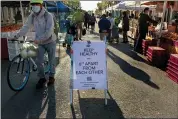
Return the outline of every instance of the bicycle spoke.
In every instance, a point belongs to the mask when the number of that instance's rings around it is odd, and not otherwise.
[[[19,62],[18,60],[17,72],[18,73],[20,73],[19,70],[21,60],[21,56]]]
[[[21,74],[23,74],[24,66],[25,59],[24,61],[23,59],[22,67]]]
[[[7,81],[8,79],[8,84],[12,90],[17,91],[19,91],[23,89],[27,82],[29,78],[30,71],[29,60],[27,59],[22,59],[21,56],[18,56],[14,58],[8,68],[8,76]]]

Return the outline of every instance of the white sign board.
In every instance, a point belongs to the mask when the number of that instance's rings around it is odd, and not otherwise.
[[[90,42],[84,41],[80,41],[76,42],[74,41],[72,46],[73,52],[73,89],[79,89],[83,90],[90,89],[107,89],[107,78],[106,74],[107,70],[106,65],[106,44],[102,41],[94,41]]]

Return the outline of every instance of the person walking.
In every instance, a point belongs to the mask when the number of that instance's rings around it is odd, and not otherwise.
[[[82,35],[82,24],[84,21],[84,15],[82,11],[81,10],[80,8],[78,11],[74,13],[73,18],[74,19],[77,26],[77,30],[78,28],[76,38],[78,40],[83,40],[81,39]]]
[[[86,29],[89,29],[89,24],[88,26],[89,20],[89,15],[87,11],[84,16],[84,25]]]
[[[55,73],[55,61],[56,43],[56,36],[54,32],[54,24],[53,15],[46,10],[43,6],[43,1],[41,0],[31,0],[32,11],[28,18],[26,22],[17,34],[16,33],[15,39],[17,39],[22,36],[25,36],[31,26],[34,26],[35,31],[36,35],[35,38],[34,43],[38,45],[37,61],[38,71],[39,80],[36,86],[37,89],[43,88],[46,83],[47,79],[46,81],[44,70],[44,55],[47,51],[48,55],[49,63],[49,80],[48,85],[50,85],[54,83],[55,79],[54,77]]]
[[[123,43],[127,43],[128,42],[128,38],[127,33],[129,30],[129,19],[126,11],[124,11],[123,14],[123,22],[122,26],[123,32]]]
[[[92,34],[95,28],[95,23],[97,23],[96,18],[94,15],[94,13],[92,13],[91,20],[91,29],[92,33],[91,31]]]
[[[140,53],[142,53],[142,42],[146,37],[147,32],[148,34],[148,27],[150,22],[153,23],[157,23],[157,22],[151,19],[148,14],[149,14],[149,9],[147,6],[144,10],[144,12],[140,14],[140,17],[138,23],[139,21],[139,29],[138,27],[139,36],[136,43],[134,50]]]
[[[107,19],[105,14],[103,14],[99,22],[98,23],[99,30],[100,36],[100,40],[104,40],[104,37],[108,35],[111,25],[110,21]]]
[[[112,31],[113,27],[115,24],[114,18],[113,18],[111,13],[109,13],[108,21],[109,20],[111,24],[111,25],[109,29],[108,38],[107,37],[109,43],[110,41],[111,43]]]

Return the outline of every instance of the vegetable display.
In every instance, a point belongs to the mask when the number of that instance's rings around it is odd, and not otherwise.
[[[13,25],[5,26],[1,27],[1,32],[10,32],[18,30],[22,27],[22,25],[17,24]]]

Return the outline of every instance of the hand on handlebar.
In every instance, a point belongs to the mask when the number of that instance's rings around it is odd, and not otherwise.
[[[19,38],[15,35],[16,36],[10,37],[9,36],[8,40],[13,40],[17,41],[18,39]]]

